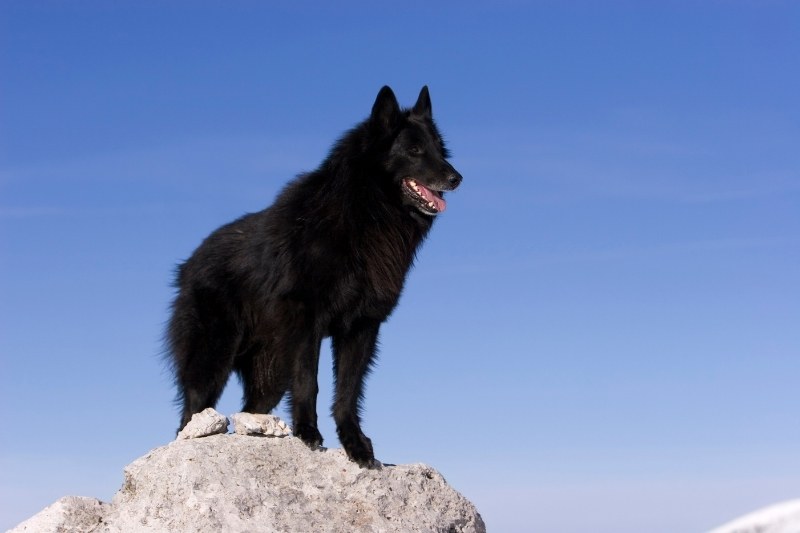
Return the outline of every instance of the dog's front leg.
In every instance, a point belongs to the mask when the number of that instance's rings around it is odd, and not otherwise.
[[[333,407],[333,416],[336,423],[339,440],[349,457],[363,467],[375,467],[379,465],[375,460],[371,440],[363,434],[360,425],[359,411],[363,390],[364,380],[375,354],[380,322],[369,319],[362,319],[355,322],[348,330],[334,334],[332,340],[336,392]]]

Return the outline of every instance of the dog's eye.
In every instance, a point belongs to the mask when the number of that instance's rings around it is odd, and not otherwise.
[[[422,150],[420,146],[416,145],[411,145],[408,150],[411,154],[417,155],[422,153]]]

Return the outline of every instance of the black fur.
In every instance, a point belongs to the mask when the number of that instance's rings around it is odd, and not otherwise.
[[[424,86],[413,109],[401,110],[390,87],[381,88],[369,118],[344,135],[316,171],[298,177],[285,188],[270,208],[245,216],[214,231],[178,270],[176,285],[178,290],[168,331],[168,346],[182,408],[181,429],[193,414],[216,404],[232,371],[237,373],[244,387],[244,412],[269,413],[289,391],[294,433],[312,447],[323,443],[316,424],[317,370],[321,339],[331,336],[336,388],[333,412],[340,441],[350,458],[365,467],[375,464],[371,441],[361,432],[359,414],[364,378],[375,356],[379,328],[396,305],[417,249],[430,229],[435,215],[445,207],[441,191],[455,189],[462,176],[446,161],[447,151],[432,118],[428,89]]]

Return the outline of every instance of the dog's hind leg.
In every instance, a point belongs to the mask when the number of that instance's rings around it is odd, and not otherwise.
[[[293,356],[292,378],[290,387],[293,425],[293,433],[311,447],[322,445],[323,438],[319,432],[317,422],[318,366],[321,338],[313,335],[309,338],[299,339],[289,351]]]
[[[276,357],[273,348],[262,342],[256,342],[244,353],[235,359],[234,368],[238,375],[243,388],[243,412],[259,414],[268,414],[276,407],[288,388],[288,381],[282,358]]]
[[[312,310],[303,301],[287,299],[275,305],[272,310],[271,330],[273,341],[271,351],[286,370],[293,424],[293,433],[308,445],[314,447],[322,444],[323,439],[318,429],[316,407],[318,391],[317,373],[321,339],[322,335],[318,332],[314,322]]]
[[[347,330],[334,334],[332,340],[334,369],[336,388],[333,413],[340,442],[351,459],[364,467],[371,467],[375,465],[374,454],[371,441],[361,430],[359,412],[365,378],[375,354],[380,323],[372,320],[363,320],[357,322]]]

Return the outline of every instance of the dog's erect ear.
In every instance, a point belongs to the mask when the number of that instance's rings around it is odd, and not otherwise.
[[[432,114],[432,107],[428,87],[424,86],[421,90],[417,101],[412,110],[412,114],[426,118],[431,118]]]
[[[385,131],[392,130],[400,117],[400,109],[396,98],[391,88],[385,85],[380,91],[373,106],[371,116],[372,123]]]

